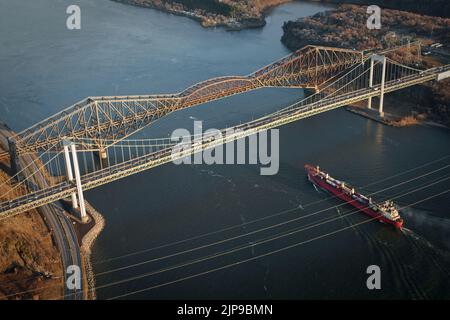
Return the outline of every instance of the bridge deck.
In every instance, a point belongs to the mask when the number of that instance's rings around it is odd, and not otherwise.
[[[295,106],[251,122],[232,127],[237,133],[224,137],[220,140],[206,139],[203,143],[173,155],[173,146],[157,152],[133,159],[83,176],[82,179],[83,189],[87,190],[125,177],[187,156],[205,149],[210,148],[248,136],[264,130],[273,128],[327,111],[380,95],[379,85],[372,88],[365,88],[334,97],[325,98],[316,102],[299,106]],[[6,216],[13,215],[67,197],[76,190],[75,186],[65,181],[54,186],[34,192],[11,201],[0,204],[0,216]],[[432,80],[438,80],[439,74],[450,71],[450,65],[442,67],[430,69],[417,74],[410,75],[397,80],[386,82],[385,93],[397,90]]]

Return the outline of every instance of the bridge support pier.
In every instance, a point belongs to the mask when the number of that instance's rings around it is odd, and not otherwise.
[[[77,189],[79,203],[81,215],[81,218],[83,222],[87,222],[88,221],[88,217],[86,213],[86,211],[83,192],[82,187],[80,174],[78,160],[75,143],[71,143],[71,151],[73,160],[75,177]]]
[[[17,174],[20,170],[20,162],[17,153],[16,141],[11,137],[9,137],[8,140],[9,151],[10,159],[10,163],[11,175],[13,176]],[[20,175],[18,175],[16,180],[20,180]]]
[[[94,151],[93,153],[96,158],[98,158],[99,164],[102,169],[107,167],[108,165],[108,153],[106,148],[99,147],[101,148],[97,151]]]
[[[70,183],[73,183],[74,179],[73,175],[72,168],[69,151],[69,147],[71,143],[71,142],[67,140],[63,140],[64,155],[66,166],[67,178]],[[78,208],[78,204],[76,194],[75,192],[71,194],[72,204],[72,206],[74,209]]]
[[[373,87],[373,83],[374,65],[374,59],[370,59],[370,70],[369,83],[369,87],[371,88]],[[368,109],[371,109],[372,107],[372,97],[369,97],[368,102]]]
[[[316,94],[320,92],[320,90],[317,84],[314,89],[314,90]]]
[[[80,210],[81,220],[86,223],[89,219],[87,215],[86,210],[80,175],[78,159],[75,143],[64,138],[63,143],[65,161],[66,165],[67,177],[70,182],[73,182],[75,174],[75,181],[77,190],[77,194],[73,193],[71,195],[73,208],[77,210],[78,206]],[[72,172],[72,167],[70,159],[70,154],[71,152],[73,164],[74,176]],[[68,151],[70,146],[70,152]],[[78,202],[77,200],[77,196],[78,195]]]
[[[108,156],[107,149],[103,148],[102,147],[99,151],[99,157],[102,168],[106,168],[108,165]]]
[[[369,87],[373,87],[374,65],[374,61],[377,61],[382,63],[382,71],[380,89],[379,111],[379,115],[380,117],[384,117],[383,105],[384,101],[385,82],[386,72],[386,56],[384,56],[373,54],[370,59],[371,61],[370,70]],[[372,98],[369,98],[368,103],[368,108],[371,109],[372,103]]]
[[[386,70],[386,58],[384,55],[382,58],[382,75],[380,92],[379,111],[379,113],[380,117],[384,117],[383,105],[384,101],[385,82]]]

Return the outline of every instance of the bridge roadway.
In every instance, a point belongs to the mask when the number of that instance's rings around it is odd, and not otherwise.
[[[193,144],[191,148],[172,155],[173,147],[166,148],[157,152],[132,159],[82,176],[83,189],[87,190],[172,161],[183,158],[199,151],[249,136],[261,131],[270,129],[301,119],[380,95],[380,84],[371,88],[365,88],[332,97],[326,97],[316,102],[304,105],[298,103],[267,116],[232,128],[238,132],[216,140],[212,137],[203,140],[201,144]],[[0,216],[12,215],[56,201],[70,196],[76,189],[75,185],[68,182],[62,182],[54,186],[34,192],[11,201],[0,204]],[[438,79],[438,75],[450,70],[450,64],[443,67],[434,68],[385,83],[385,94],[394,91],[421,83]]]

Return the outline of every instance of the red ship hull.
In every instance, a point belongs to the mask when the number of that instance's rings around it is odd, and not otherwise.
[[[361,211],[371,217],[375,218],[381,222],[393,225],[396,228],[401,229],[403,225],[403,219],[395,220],[395,221],[388,219],[379,213],[373,210],[367,206],[352,198],[348,195],[342,192],[340,188],[333,187],[321,179],[315,172],[315,168],[309,165],[305,165],[305,169],[308,175],[308,179],[313,183],[319,187],[325,190]]]

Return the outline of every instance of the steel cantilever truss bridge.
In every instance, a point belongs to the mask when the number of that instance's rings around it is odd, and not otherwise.
[[[194,106],[233,95],[265,87],[285,87],[316,88],[324,81],[355,64],[363,60],[363,52],[344,49],[308,46],[247,76],[229,76],[210,79],[196,84],[179,93],[171,94],[140,96],[98,97],[89,97],[19,133],[17,140],[17,153],[44,151],[64,137],[118,140],[124,139],[154,121],[172,112],[185,108]]]
[[[13,185],[12,194],[15,189],[23,188],[27,191],[25,195],[9,196],[11,200],[0,203],[0,216],[9,216],[62,199],[77,195],[82,200],[82,190],[86,190],[180,158],[275,127],[359,101],[380,97],[381,103],[384,94],[421,83],[448,77],[450,66],[421,70],[404,63],[403,58],[411,62],[420,56],[420,46],[414,45],[375,52],[369,52],[317,46],[308,46],[247,76],[234,76],[215,78],[194,85],[179,93],[160,95],[108,97],[89,97],[17,134],[10,142],[10,157],[12,165],[19,171],[9,182]],[[178,110],[264,87],[314,88],[315,93],[304,99],[264,117],[233,127],[235,134],[207,137],[181,150],[175,149],[177,143],[167,138],[132,140],[130,136],[158,119]],[[21,169],[21,159],[28,155],[34,160]],[[72,166],[80,171],[76,180],[68,173]],[[67,141],[77,147],[72,149],[72,162],[67,152]],[[40,182],[44,172],[48,183],[44,188]],[[30,173],[29,166],[37,169]],[[100,154],[98,159],[93,153]]]

